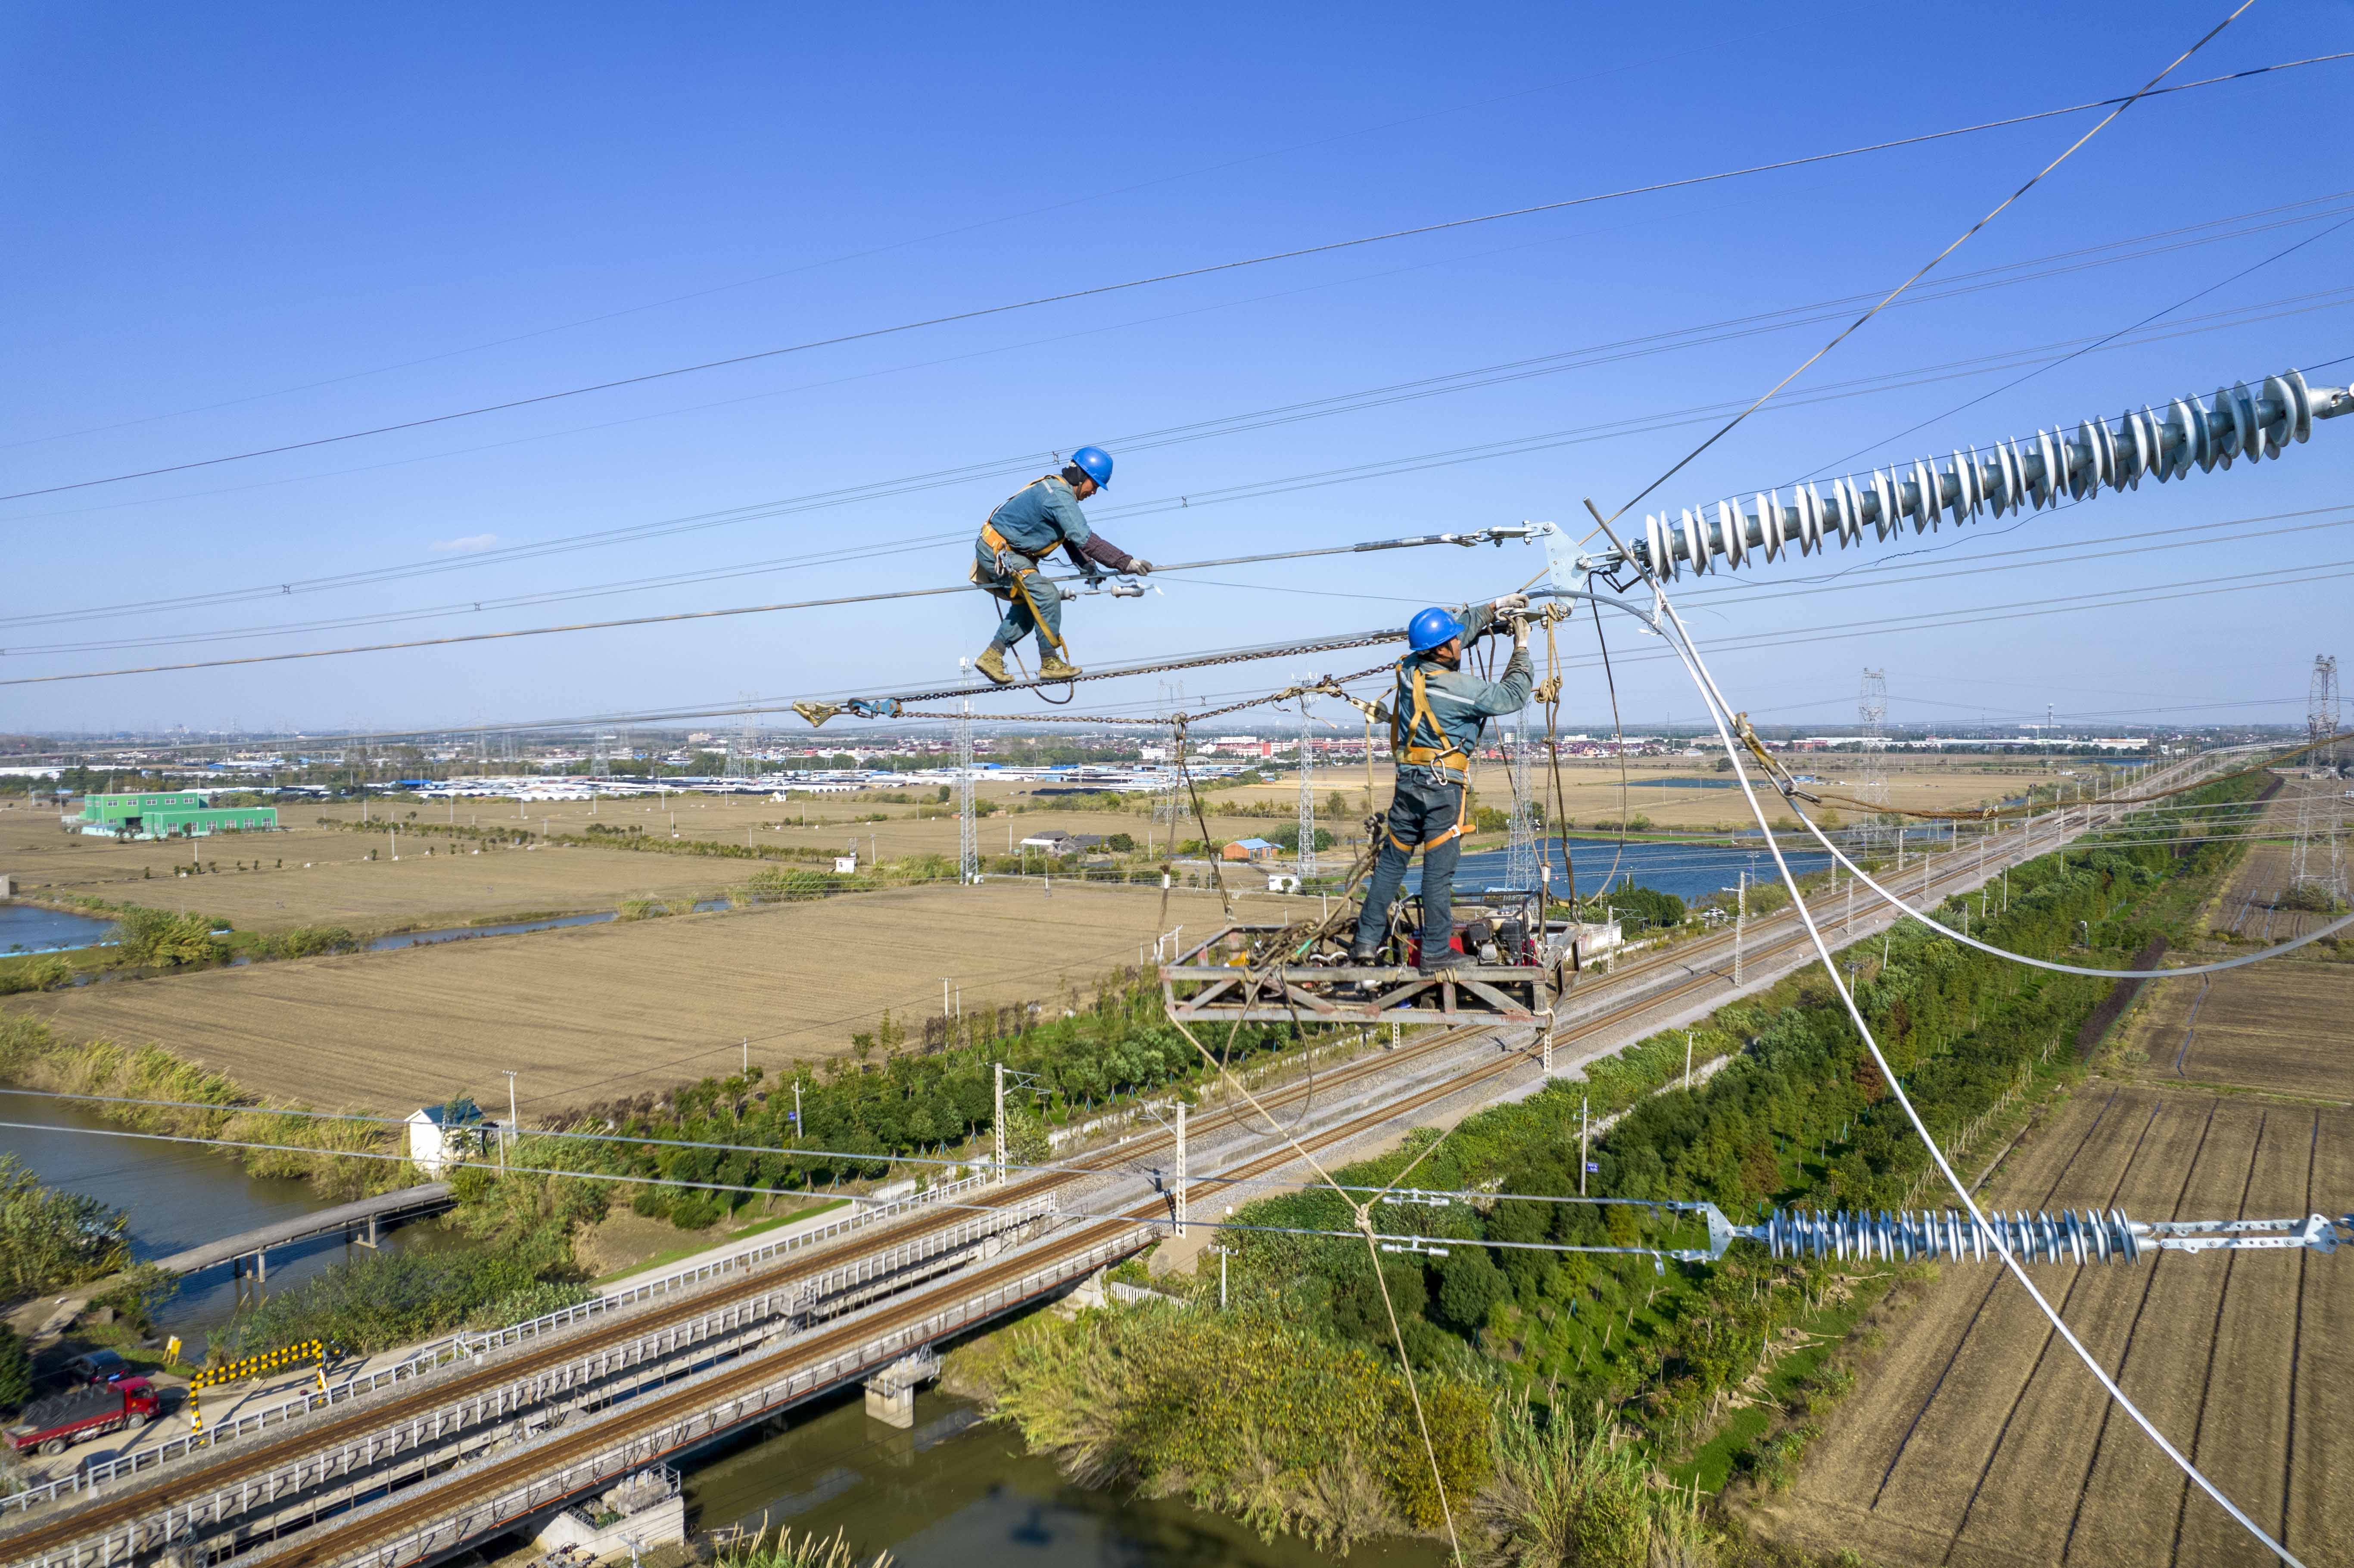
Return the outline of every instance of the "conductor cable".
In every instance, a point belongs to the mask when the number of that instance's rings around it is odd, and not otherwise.
[[[1967,1186],[1955,1171],[1911,1100],[1855,1001],[1775,838],[1728,723],[1733,711],[1707,670],[1697,645],[1665,593],[1658,576],[1646,566],[1640,567],[1665,622],[1673,629],[1668,642],[1676,650],[1709,712],[1747,803],[1829,980],[1890,1092],[1978,1233],[1985,1236],[2005,1267],[2109,1396],[2186,1476],[2278,1559],[2295,1568],[2304,1565],[2259,1525],[2175,1446],[2127,1395],[2075,1334],[2020,1265],[2003,1227],[1989,1224]],[[1596,520],[1623,551],[1624,544],[1589,501]]]
[[[2222,28],[2226,19],[2143,88],[2126,98],[2102,100],[1889,141],[1366,235],[872,328],[431,416],[236,453],[0,494],[0,502],[58,493],[346,442],[791,355],[1175,281],[1520,217],[1803,166],[2114,106],[2110,113],[2068,150],[2072,153],[2131,104],[2156,92],[2179,91],[2349,57],[2349,53],[2313,57],[2160,89],[2157,84]],[[1885,306],[1885,300],[1855,324]]]

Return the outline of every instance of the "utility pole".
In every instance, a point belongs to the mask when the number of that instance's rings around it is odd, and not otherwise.
[[[1580,1121],[1580,1161],[1578,1178],[1578,1191],[1581,1197],[1586,1196],[1588,1159],[1588,1097],[1581,1095]]]
[[[510,1102],[510,1120],[504,1133],[500,1137],[500,1171],[503,1176],[506,1170],[506,1160],[505,1150],[508,1138],[517,1130],[519,1119],[517,1107],[515,1082],[518,1073],[514,1070],[502,1070],[509,1080]]]
[[[1746,872],[1744,867],[1739,873],[1736,890],[1736,909],[1733,952],[1733,983],[1736,989],[1743,983],[1743,953],[1745,922],[1745,903]]]
[[[1002,1183],[1006,1179],[1007,1142],[1006,1139],[1005,1065],[1001,1061],[995,1064],[994,1074],[993,1129],[995,1174],[999,1182]]]
[[[1687,1046],[1683,1082],[1683,1087],[1688,1093],[1691,1086],[1691,1065],[1693,1046],[1693,1035],[1691,1030],[1686,1029],[1686,1043]]]
[[[1174,1234],[1180,1239],[1187,1235],[1189,1186],[1188,1181],[1186,1124],[1186,1107],[1182,1100],[1177,1103],[1174,1127],[1175,1143]]]

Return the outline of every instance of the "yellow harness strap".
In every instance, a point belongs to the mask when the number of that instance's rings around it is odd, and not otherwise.
[[[1414,672],[1410,689],[1411,711],[1392,715],[1394,757],[1400,762],[1416,766],[1452,767],[1469,771],[1470,758],[1467,753],[1450,745],[1433,747],[1412,743],[1418,727],[1426,726],[1430,734],[1444,743],[1446,736],[1427,703],[1425,669],[1418,667]],[[1397,667],[1402,676],[1405,671],[1403,660]]]
[[[1425,669],[1418,667],[1414,671],[1410,688],[1411,712],[1392,714],[1394,758],[1413,766],[1457,767],[1469,772],[1469,755],[1456,747],[1428,747],[1410,743],[1417,726],[1427,726],[1429,732],[1443,741],[1446,737],[1427,703]],[[1469,831],[1468,782],[1462,788],[1457,823],[1421,846],[1426,852]],[[1384,829],[1392,845],[1410,854],[1414,847],[1399,840],[1394,832]],[[1402,675],[1405,673],[1403,660],[1397,668]]]
[[[1005,536],[990,523],[985,521],[981,531],[981,540],[997,556],[1000,576],[1012,578],[1012,592],[1022,599],[1030,609],[1041,639],[1058,655],[1065,651],[1065,642],[1049,626],[1025,580],[1035,573],[1035,567],[1009,569],[1006,560],[1011,546]],[[1064,543],[1058,538],[1038,552],[1037,558],[1043,560]],[[977,584],[981,582],[980,568],[976,563],[972,576]]]

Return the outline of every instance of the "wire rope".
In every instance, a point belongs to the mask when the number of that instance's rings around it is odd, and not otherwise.
[[[1787,890],[1832,986],[1893,1097],[1978,1232],[1986,1236],[2004,1266],[2109,1396],[2184,1474],[2253,1537],[2292,1568],[2303,1565],[2249,1516],[2171,1442],[2123,1391],[2024,1271],[2000,1226],[1990,1225],[1967,1187],[1954,1170],[1912,1102],[1856,1002],[1773,834],[1729,726],[1731,709],[1708,672],[1698,647],[1654,573],[1638,563],[1665,620],[1674,629],[1668,641],[1678,652],[1712,719],[1753,815],[1763,832]],[[1607,532],[1608,524],[1597,510],[1593,514]]]
[[[806,352],[1171,282],[1540,214],[1785,170],[2115,106],[2076,145],[2081,145],[2131,104],[2158,92],[2179,92],[2342,58],[2353,52],[2288,61],[2161,89],[2157,83],[2206,43],[2206,37],[2136,93],[1834,151],[1405,228],[960,311],[779,346],[323,437],[2,494],[0,502],[64,493],[355,440]]]
[[[0,617],[0,627],[53,624],[160,609],[179,609],[334,590],[370,583],[473,569],[896,495],[1013,472],[1052,460],[1054,454],[1040,452],[618,528],[595,531],[441,559],[171,598]],[[1399,401],[1617,362],[1626,348],[1659,353],[1729,340],[1734,329],[1769,322],[1795,327],[1829,317],[1802,314],[1860,302],[1869,295],[1838,299],[1430,376],[1105,440],[1105,444],[1133,450],[1258,429],[1275,424],[1383,407]],[[2165,239],[2354,196],[2350,190],[1955,276],[1946,288],[1919,290],[1903,303],[1919,304],[2179,249],[2334,216],[2339,207],[2066,267],[2050,265],[2156,239]],[[1970,281],[2024,268],[2048,269],[1994,282]],[[1126,508],[1110,507],[1100,514],[1108,519],[1130,514]]]

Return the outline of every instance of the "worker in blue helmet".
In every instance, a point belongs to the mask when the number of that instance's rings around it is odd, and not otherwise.
[[[1005,603],[1001,623],[988,648],[974,662],[979,672],[996,684],[1011,683],[1004,653],[1034,629],[1037,633],[1041,679],[1074,678],[1083,671],[1065,659],[1061,625],[1062,593],[1039,570],[1040,563],[1058,548],[1066,547],[1075,565],[1093,582],[1104,571],[1139,576],[1151,571],[1151,563],[1128,555],[1091,532],[1078,503],[1108,486],[1113,465],[1111,457],[1098,447],[1081,447],[1059,473],[1040,478],[997,506],[980,530],[971,580]]]
[[[1523,595],[1512,594],[1456,615],[1437,606],[1418,612],[1408,624],[1409,656],[1399,662],[1391,707],[1391,740],[1396,779],[1381,846],[1350,952],[1352,964],[1375,962],[1413,852],[1424,851],[1418,969],[1426,976],[1468,961],[1453,948],[1452,888],[1463,835],[1469,829],[1469,765],[1489,718],[1520,711],[1529,700],[1533,682]],[[1464,646],[1509,616],[1514,649],[1501,679],[1490,682],[1461,668]]]

